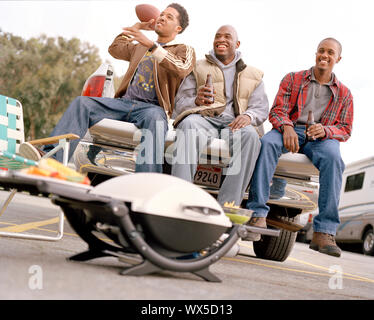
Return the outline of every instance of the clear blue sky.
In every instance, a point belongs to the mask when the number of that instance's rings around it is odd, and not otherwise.
[[[287,72],[305,69],[314,65],[316,47],[321,39],[331,36],[337,38],[343,45],[342,59],[334,70],[338,78],[351,89],[354,96],[355,110],[354,130],[350,141],[341,144],[343,160],[348,163],[374,155],[373,132],[374,106],[371,98],[374,91],[374,63],[372,58],[374,46],[372,35],[374,28],[371,0],[315,0],[311,1],[293,0],[233,0],[229,1],[215,0],[175,0],[186,7],[190,16],[190,25],[178,39],[195,47],[199,59],[212,48],[213,36],[218,27],[225,24],[231,24],[237,29],[241,43],[240,50],[246,63],[265,71],[264,81],[269,100],[272,103],[280,81]],[[152,3],[161,10],[174,0],[143,1],[124,0],[118,1],[45,1],[0,1],[0,29],[27,38],[38,36],[43,33],[49,36],[77,37],[98,47],[103,60],[107,60],[113,64],[117,75],[123,74],[127,66],[126,62],[114,60],[107,52],[108,47],[116,35],[120,33],[122,27],[129,26],[137,21],[134,8],[139,3]],[[146,32],[149,37],[155,39],[154,33]],[[268,121],[265,128],[270,129]]]

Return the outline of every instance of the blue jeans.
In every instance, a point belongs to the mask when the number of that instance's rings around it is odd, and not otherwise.
[[[136,172],[162,172],[162,167],[164,150],[165,138],[168,128],[167,117],[164,110],[159,106],[143,102],[121,98],[116,99],[112,98],[100,98],[80,96],[75,99],[70,105],[50,135],[53,136],[71,133],[77,134],[81,139],[85,135],[88,129],[104,118],[130,122],[140,129],[142,129],[142,136],[140,141],[141,149],[136,162]],[[71,158],[79,142],[79,139],[70,141],[69,159]],[[61,150],[56,153],[56,159],[62,163],[62,152]],[[55,145],[48,145],[44,147],[44,151],[50,151]]]
[[[270,188],[270,199],[278,199],[282,198],[285,194],[286,186],[287,184],[287,180],[282,178],[273,177],[272,182],[272,184]]]
[[[305,127],[294,127],[298,136],[300,148],[299,152],[304,154],[309,158],[319,171],[319,181],[320,185],[318,202],[319,214],[314,218],[313,225],[314,232],[321,232],[335,235],[338,226],[340,222],[338,212],[338,208],[342,183],[342,176],[345,166],[340,154],[340,143],[336,140],[330,139],[307,142],[305,136]],[[270,190],[270,184],[272,179],[280,156],[288,151],[283,144],[283,135],[275,129],[273,129],[262,137],[261,141],[262,145],[261,149],[252,178],[247,205],[247,209],[254,210],[253,217],[266,217],[270,208],[266,204],[269,198]]]

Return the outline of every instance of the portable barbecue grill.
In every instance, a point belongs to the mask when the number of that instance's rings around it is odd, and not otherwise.
[[[217,261],[243,236],[248,232],[258,232],[276,237],[279,230],[262,230],[232,223],[216,200],[209,194],[197,186],[178,178],[167,175],[154,173],[140,173],[113,178],[94,187],[90,187],[49,178],[45,178],[13,172],[1,173],[0,182],[2,186],[29,191],[34,194],[53,195],[52,202],[60,206],[73,229],[88,245],[88,250],[73,256],[68,260],[85,261],[100,257],[111,256],[129,264],[120,273],[124,275],[143,275],[166,270],[181,272],[191,272],[208,281],[221,281],[209,269],[210,265]],[[223,242],[217,240],[225,233],[230,234]],[[103,240],[103,234],[113,242]]]

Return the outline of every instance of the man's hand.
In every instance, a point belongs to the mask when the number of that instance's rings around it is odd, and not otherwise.
[[[249,115],[246,114],[242,114],[238,116],[228,125],[230,127],[232,131],[235,131],[240,129],[251,124],[251,119]]]
[[[326,136],[326,133],[322,124],[318,123],[317,124],[311,125],[308,129],[306,133],[310,138],[311,136],[313,140],[320,138],[322,138]]]
[[[299,151],[299,147],[298,136],[295,131],[293,127],[289,125],[284,125],[283,128],[283,139],[284,147],[289,151],[293,153],[297,153]]]
[[[211,99],[211,97],[215,97],[216,92],[215,89],[213,93],[212,94],[211,89],[212,88],[203,86],[198,89],[197,95],[195,99],[195,104],[198,106],[206,105],[210,105],[214,102],[211,102],[215,99]]]
[[[154,30],[149,26],[151,26],[154,20],[154,19],[149,20],[151,21],[145,22],[138,22],[131,27],[127,27],[123,28],[123,35],[130,38],[131,40],[135,40],[139,42],[141,44],[149,48],[151,48],[153,44],[153,41],[152,41],[145,36],[141,31],[142,30]]]

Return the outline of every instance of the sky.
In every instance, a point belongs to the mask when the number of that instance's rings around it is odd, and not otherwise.
[[[315,54],[319,41],[327,37],[336,37],[343,45],[342,60],[335,66],[334,71],[338,79],[350,89],[354,98],[354,119],[352,135],[348,141],[341,144],[342,158],[346,164],[366,158],[374,156],[373,130],[374,122],[374,110],[372,98],[374,91],[374,41],[372,35],[374,28],[372,0],[268,0],[169,0],[75,1],[0,1],[0,28],[5,32],[10,32],[26,39],[44,34],[53,37],[61,36],[68,39],[76,37],[98,47],[101,58],[113,65],[115,73],[119,76],[125,73],[128,63],[112,58],[107,51],[115,36],[122,32],[123,27],[130,26],[138,21],[135,12],[135,5],[145,3],[153,4],[162,11],[170,3],[177,2],[183,5],[189,13],[190,24],[184,32],[178,36],[178,40],[194,47],[198,59],[203,58],[212,48],[214,34],[221,25],[231,24],[236,28],[241,44],[239,49],[246,64],[251,65],[264,71],[263,79],[270,104],[272,104],[281,80],[285,74],[310,68],[315,64]],[[155,32],[145,31],[146,35],[153,40],[157,38]],[[265,126],[266,131],[272,128],[267,120]]]

